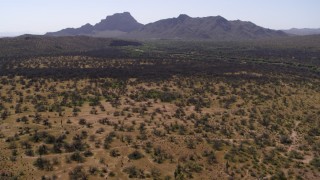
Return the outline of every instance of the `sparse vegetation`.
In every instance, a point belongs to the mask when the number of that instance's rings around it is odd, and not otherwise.
[[[311,44],[307,49],[308,41],[294,47],[291,43],[281,42],[277,44],[270,42],[243,42],[231,43],[156,41],[133,47],[107,47],[106,51],[83,48],[81,52],[71,51],[74,46],[47,54],[47,50],[21,53],[13,49],[2,48],[0,52],[0,148],[0,179],[26,179],[27,177],[73,179],[123,179],[130,178],[177,179],[270,179],[315,179],[319,176],[320,128],[320,100],[319,59],[310,61],[311,57],[320,57],[319,47]],[[135,53],[136,48],[142,49],[144,53]],[[40,44],[45,42],[36,39],[31,40]],[[18,52],[16,56],[7,52]]]

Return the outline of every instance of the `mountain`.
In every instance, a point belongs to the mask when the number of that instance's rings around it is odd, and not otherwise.
[[[125,13],[120,13],[109,16],[105,19],[100,21],[100,23],[97,24],[92,28],[96,31],[115,30],[126,32],[131,32],[137,30],[143,26],[143,25],[139,23],[133,18],[129,12],[123,12]]]
[[[46,35],[51,36],[69,36],[82,35],[95,36],[112,37],[121,35],[137,30],[143,26],[143,25],[139,23],[133,18],[129,12],[125,12],[123,13],[118,13],[111,16],[108,16],[100,22],[94,25],[94,26],[90,24],[87,24],[78,28],[67,28],[57,32],[51,32],[46,34]]]
[[[146,25],[138,31],[133,32],[129,34],[129,37],[144,38],[153,38],[176,39],[199,39],[222,40],[233,40],[250,39],[254,39],[272,37],[277,37],[286,36],[285,32],[272,30],[260,27],[250,22],[240,21],[241,20],[233,21],[229,21],[224,18],[220,16],[211,17],[195,18],[190,17],[187,15],[182,14],[176,18],[165,19],[152,23]]]
[[[287,36],[287,34],[283,32],[264,28],[256,25],[251,22],[242,21],[238,20],[234,21],[229,21],[220,16],[214,16],[198,18],[193,18],[184,14],[180,15],[176,18],[163,19],[146,25],[139,24],[128,12],[124,13],[121,13],[110,16],[93,26],[88,24],[76,29],[72,28],[65,29],[54,33],[48,33],[45,35],[54,36],[65,36],[84,35],[96,37],[115,37],[135,39],[191,39],[214,40],[239,40],[256,39]]]
[[[282,30],[285,32],[289,34],[296,35],[302,35],[300,36],[309,35],[315,35],[320,34],[320,28],[316,29],[308,28],[299,29],[297,28],[293,28],[288,30]]]

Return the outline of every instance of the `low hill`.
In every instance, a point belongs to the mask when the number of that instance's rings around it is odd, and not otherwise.
[[[56,37],[43,36],[27,35],[17,37],[13,38],[0,38],[0,57],[24,56],[43,55],[47,55],[69,53],[75,53],[91,51],[96,50],[103,50],[105,51],[113,46],[117,45],[124,46],[133,45],[137,46],[142,44],[137,42],[131,41],[122,41],[114,39],[108,38],[96,38],[85,36],[78,36]]]
[[[316,29],[306,28],[301,29],[294,28],[287,30],[282,30],[285,32],[289,34],[302,36],[307,35],[316,35],[320,34],[320,28]]]

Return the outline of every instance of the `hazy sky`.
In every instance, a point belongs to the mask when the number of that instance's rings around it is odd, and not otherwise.
[[[274,29],[286,29],[294,27],[301,28],[320,28],[320,0],[0,0],[0,32],[5,32],[9,33],[16,32],[42,33],[50,31],[56,31],[68,27],[78,27],[87,23],[95,24],[99,22],[107,16],[116,13],[128,11],[140,22],[144,24],[165,18],[176,17],[180,14],[187,14],[192,17],[215,16],[220,15],[229,20],[238,20],[251,21],[261,26]]]

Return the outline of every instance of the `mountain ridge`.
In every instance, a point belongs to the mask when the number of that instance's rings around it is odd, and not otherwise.
[[[223,40],[234,40],[251,39],[255,39],[271,37],[275,37],[286,36],[286,34],[281,31],[272,30],[260,27],[251,22],[237,20],[235,21],[229,21],[221,16],[215,16],[201,17],[193,18],[183,14],[175,18],[163,19],[152,23],[146,24],[143,28],[138,31],[133,32],[127,35],[129,37],[144,38],[154,38],[177,39],[200,39]]]
[[[287,36],[287,34],[281,31],[264,28],[248,21],[239,21],[241,20],[230,21],[221,16],[195,17],[191,17],[185,14],[180,14],[178,17],[163,19],[144,25],[134,19],[128,11],[123,13],[117,13],[107,17],[94,25],[88,24],[84,25],[79,28],[69,28],[56,32],[45,34],[49,36],[74,36],[81,35],[97,37],[114,37],[134,39],[197,39],[220,40],[240,40],[255,39],[279,37]]]

